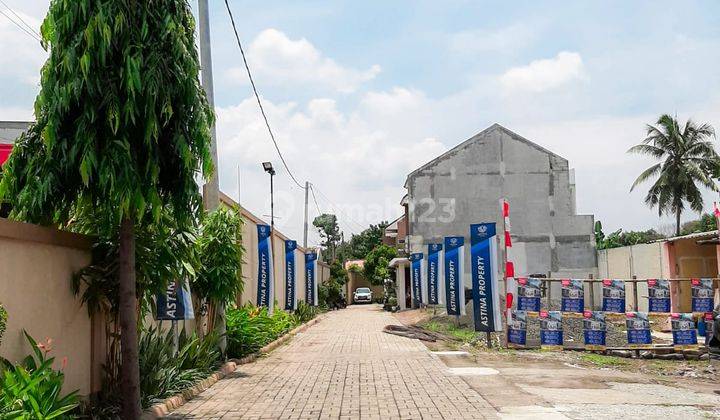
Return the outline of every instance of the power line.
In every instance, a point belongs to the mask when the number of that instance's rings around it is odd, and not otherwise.
[[[43,41],[39,38],[33,33],[27,30],[27,29],[17,22],[2,10],[0,10],[0,14],[4,15],[4,16],[20,29],[28,35],[30,36],[39,42]]]
[[[315,194],[313,187],[312,189],[312,184],[309,184],[310,191],[312,195],[314,203],[318,212],[318,215],[321,215],[322,213],[318,204]]]
[[[30,25],[20,16],[9,6],[2,0],[0,0],[1,5],[2,4],[15,16],[31,31],[39,38],[43,37]]]
[[[289,168],[281,152],[271,128],[260,98],[247,61],[244,50],[242,46],[231,9],[227,0],[225,0],[225,4],[230,17],[237,43],[241,53],[244,65],[252,87],[252,89],[271,139],[284,166],[289,175],[298,187],[304,189],[304,186],[299,183]]]
[[[337,213],[343,213],[343,211],[337,206],[321,191],[317,190],[318,194],[325,199],[333,210]],[[345,219],[353,223],[360,228],[360,232],[366,229],[366,226],[356,221],[345,212]],[[314,184],[312,190],[316,189]]]

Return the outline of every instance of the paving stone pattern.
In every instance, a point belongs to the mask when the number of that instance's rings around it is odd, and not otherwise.
[[[325,319],[293,338],[289,344],[281,347],[253,363],[239,366],[235,373],[222,380],[171,414],[168,418],[243,419],[469,419],[497,418],[496,410],[458,376],[451,375],[441,360],[418,341],[383,333],[382,329],[389,324],[399,324],[392,315],[382,311],[377,305],[355,306],[327,314]]]

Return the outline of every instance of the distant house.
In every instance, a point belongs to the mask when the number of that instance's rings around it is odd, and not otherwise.
[[[2,165],[7,159],[12,149],[12,146],[17,138],[26,130],[27,130],[31,122],[14,121],[0,121],[0,165]]]
[[[408,237],[410,252],[426,252],[428,243],[442,242],[445,236],[465,236],[469,242],[469,227],[471,223],[496,222],[501,232],[503,219],[501,214],[499,200],[504,197],[510,204],[511,213],[510,218],[516,276],[537,275],[556,277],[586,277],[591,274],[597,275],[597,259],[594,235],[594,216],[576,214],[574,175],[566,159],[530,141],[498,124],[495,124],[408,174],[406,182],[407,198]],[[469,258],[469,246],[466,246],[466,259]],[[465,269],[469,270],[470,264],[466,264]]]

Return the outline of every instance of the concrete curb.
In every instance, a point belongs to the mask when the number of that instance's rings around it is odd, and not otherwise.
[[[173,411],[181,406],[236,370],[240,365],[250,363],[263,355],[272,351],[287,342],[295,336],[321,321],[325,315],[319,315],[311,320],[297,327],[270,343],[263,347],[257,352],[244,357],[240,359],[231,359],[226,362],[216,371],[203,380],[175,395],[153,405],[142,413],[141,420],[151,420],[163,418]]]

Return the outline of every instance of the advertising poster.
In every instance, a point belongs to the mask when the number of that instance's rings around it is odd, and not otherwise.
[[[603,351],[606,349],[606,326],[605,313],[600,311],[592,311],[588,310],[583,312],[583,328],[585,349]]]
[[[156,320],[168,320],[172,321],[194,319],[194,314],[191,296],[187,280],[182,282],[182,286],[177,282],[168,282],[165,294],[156,294]]]
[[[410,255],[411,269],[411,286],[413,307],[420,308],[423,302],[422,279],[422,271],[423,253],[413,253]]]
[[[714,320],[712,312],[706,312],[703,317],[705,325],[705,345],[709,347],[711,340],[713,340],[714,326]]]
[[[267,225],[257,225],[258,243],[258,272],[257,297],[256,302],[257,306],[265,306],[272,312],[273,298],[273,277],[271,239],[271,228]]]
[[[648,308],[649,312],[654,312],[667,313],[671,311],[670,292],[670,283],[668,280],[660,279],[648,279],[647,283],[648,285]]]
[[[305,299],[307,304],[311,306],[318,306],[318,285],[316,279],[318,254],[314,252],[305,254],[306,289],[306,294]]]
[[[441,288],[442,270],[440,262],[441,252],[444,245],[440,243],[428,244],[427,276],[428,292],[428,305],[437,305],[442,303],[442,299],[440,294]]]
[[[626,323],[628,343],[631,347],[644,347],[652,344],[652,339],[648,314],[644,312],[626,312]]]
[[[626,308],[625,305],[625,282],[621,280],[604,279],[602,283],[603,285],[603,299],[602,308],[604,312],[624,313]]]
[[[534,312],[539,312],[541,308],[541,288],[542,280],[537,278],[517,278],[518,288],[518,298],[517,309]]]
[[[698,348],[697,333],[692,313],[671,313],[671,322],[673,341],[673,345],[676,350],[693,350]]]
[[[541,324],[540,338],[542,348],[553,350],[563,350],[563,344],[562,311],[540,311],[539,313]]]
[[[583,279],[564,279],[561,282],[562,290],[561,310],[564,312],[583,313],[584,309],[584,296]]]
[[[471,249],[471,262],[473,309],[475,331],[486,332],[498,332],[503,330],[501,315],[503,310],[500,306],[499,299],[499,290],[498,279],[500,275],[498,271],[496,232],[496,223],[482,223],[470,225]]]
[[[692,304],[692,312],[711,312],[713,309],[713,280],[709,278],[704,278],[700,279],[692,279],[691,282]]]
[[[510,322],[508,324],[508,342],[509,346],[521,348],[526,346],[527,326],[527,311],[513,310],[512,309]]]
[[[447,314],[453,316],[458,316],[465,315],[465,292],[463,259],[464,253],[464,237],[460,236],[444,237],[444,263],[446,306]]]
[[[296,301],[295,297],[296,291],[295,252],[297,245],[296,241],[292,240],[286,240],[285,244],[285,310],[296,310]]]

